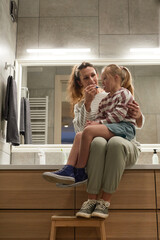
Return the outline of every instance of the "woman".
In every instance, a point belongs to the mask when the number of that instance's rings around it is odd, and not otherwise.
[[[107,142],[104,138],[98,137],[92,141],[89,158],[87,166],[88,182],[87,184],[88,200],[83,204],[81,210],[75,215],[88,218],[92,216],[96,216],[104,218],[108,217],[108,208],[110,204],[112,194],[116,191],[122,175],[126,166],[134,165],[140,152],[137,146],[138,144],[135,140],[129,141],[120,137],[113,137]],[[88,120],[93,120],[96,115],[100,101],[107,95],[101,88],[97,88],[94,86],[98,86],[98,76],[96,70],[92,64],[83,62],[80,66],[74,67],[70,79],[68,89],[71,103],[74,108],[74,118],[73,123],[76,132],[82,131],[85,127]],[[66,166],[62,170],[49,173],[44,173],[45,178],[50,181],[54,181],[66,184],[70,182],[72,186],[78,183],[85,182],[87,178],[87,175],[81,173],[73,170],[77,163],[77,159],[71,153]],[[129,109],[129,114],[136,119],[137,126],[140,127],[143,125],[143,116],[139,108],[138,104],[135,102],[128,105]],[[102,188],[102,195],[100,200],[98,200],[98,194]],[[79,151],[79,147],[77,147],[77,152]]]

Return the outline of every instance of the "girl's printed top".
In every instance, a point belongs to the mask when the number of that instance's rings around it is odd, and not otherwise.
[[[136,123],[135,119],[131,118],[128,113],[128,109],[127,104],[132,102],[134,100],[133,97],[133,96],[130,91],[125,88],[122,87],[112,95],[110,95],[110,93],[104,98],[102,100],[99,105],[98,111],[97,115],[96,120],[103,120],[103,123],[117,123],[121,121],[129,122],[135,125],[136,125]]]

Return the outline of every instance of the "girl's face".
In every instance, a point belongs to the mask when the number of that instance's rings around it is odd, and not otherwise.
[[[111,92],[111,93],[115,92],[116,88],[117,90],[117,85],[116,78],[114,77],[110,74],[102,73],[101,77],[104,90],[107,92]]]
[[[80,82],[79,84],[85,88],[89,85],[94,84],[94,85],[98,85],[98,76],[94,68],[92,67],[89,67],[85,68],[81,70],[80,71]]]

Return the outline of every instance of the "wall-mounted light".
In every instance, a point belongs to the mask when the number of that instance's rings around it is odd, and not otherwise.
[[[130,49],[130,53],[131,53],[133,58],[134,58],[141,59],[139,58],[148,59],[160,59],[160,48],[132,48]]]
[[[159,54],[160,52],[160,48],[132,48],[131,47],[130,52],[135,53],[148,53]]]
[[[54,49],[27,49],[26,51],[29,53],[42,53],[47,54],[45,53],[50,54],[57,54],[57,55],[72,53],[88,53],[92,50],[89,48],[75,48],[71,49],[67,48],[56,48]]]

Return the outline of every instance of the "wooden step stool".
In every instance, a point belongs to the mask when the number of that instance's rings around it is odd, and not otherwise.
[[[105,220],[100,218],[89,218],[91,219],[83,218],[79,218],[75,216],[52,216],[51,219],[52,220],[51,227],[50,240],[56,240],[56,228],[59,227],[99,227],[100,229],[101,240],[106,240],[105,224]]]

